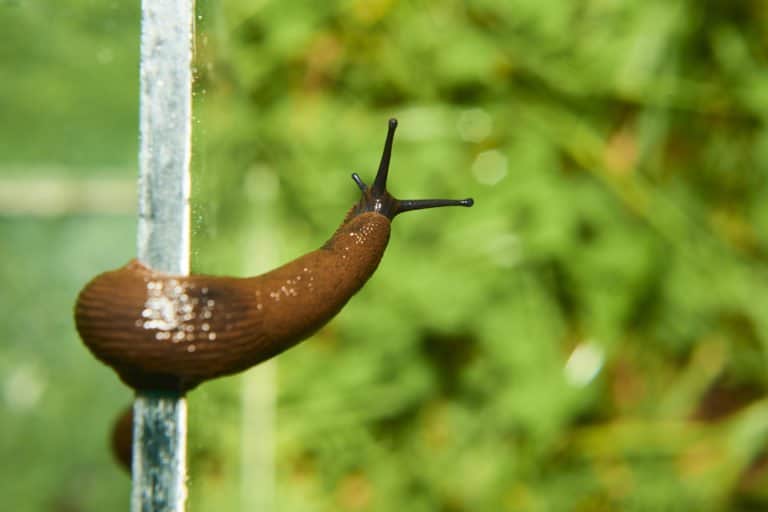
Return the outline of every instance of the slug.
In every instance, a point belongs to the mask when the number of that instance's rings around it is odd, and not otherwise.
[[[97,358],[114,368],[124,382],[135,389],[172,390],[186,392],[206,380],[239,372],[275,356],[308,337],[335,316],[376,270],[389,240],[391,223],[395,216],[406,211],[445,206],[473,206],[473,199],[397,200],[386,189],[392,147],[397,121],[390,118],[384,149],[373,185],[368,187],[355,172],[351,175],[363,196],[348,212],[331,238],[321,247],[263,275],[245,278],[202,275],[176,276],[157,273],[135,259],[123,267],[97,276],[80,292],[75,309],[76,327],[84,343]]]
[[[132,406],[128,406],[118,415],[113,424],[110,440],[110,444],[113,456],[116,462],[129,473],[131,473],[132,465],[133,416],[133,410]]]

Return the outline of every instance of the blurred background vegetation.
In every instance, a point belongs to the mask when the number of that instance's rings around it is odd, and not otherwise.
[[[400,120],[391,176],[392,192],[401,197],[475,197],[475,208],[420,212],[396,219],[388,252],[375,276],[328,327],[268,365],[203,386],[190,394],[190,510],[381,511],[729,511],[768,510],[768,107],[768,10],[762,0],[341,1],[200,0],[196,48],[193,267],[199,272],[245,275],[267,269],[323,244],[357,196],[350,172],[372,179],[389,116]],[[0,337],[0,493],[8,510],[74,511],[127,509],[130,480],[112,462],[107,443],[111,421],[132,396],[108,369],[95,362],[78,341],[70,318],[75,293],[95,273],[120,266],[135,254],[133,181],[136,174],[139,2],[70,1],[53,11],[43,1],[0,1],[2,77],[0,81]]]

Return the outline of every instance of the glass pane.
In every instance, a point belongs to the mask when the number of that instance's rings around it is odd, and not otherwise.
[[[262,272],[324,244],[360,194],[349,173],[372,180],[389,117],[399,118],[390,181],[397,196],[475,197],[475,208],[412,213],[394,221],[389,247],[374,277],[330,325],[267,365],[202,385],[190,394],[190,510],[378,511],[541,510],[765,510],[766,347],[766,250],[768,228],[765,46],[759,2],[715,2],[703,11],[697,2],[387,2],[290,2],[230,0],[199,3],[196,45],[193,269],[197,272],[243,276]],[[12,510],[117,510],[128,505],[129,481],[110,460],[107,443],[112,420],[132,396],[109,370],[94,362],[75,337],[71,321],[72,298],[94,271],[119,266],[136,252],[131,186],[136,164],[138,6],[81,1],[62,8],[56,21],[30,1],[0,3],[3,65],[14,71],[0,79],[0,104],[8,122],[0,125],[0,270],[5,288],[0,351],[2,458],[1,488]]]
[[[244,379],[259,379],[261,367],[240,378],[210,384],[193,393],[193,411],[212,410],[192,424],[192,507],[243,507],[263,493],[274,496],[275,510],[656,510],[668,508],[721,509],[765,501],[764,442],[748,434],[766,419],[765,378],[764,294],[765,200],[762,185],[766,166],[764,108],[763,43],[749,20],[762,19],[757,4],[723,5],[704,15],[697,3],[642,2],[258,2],[232,0],[201,5],[198,45],[199,182],[204,196],[224,199],[201,204],[196,261],[199,270],[247,274],[293,258],[324,243],[359,194],[348,176],[353,170],[369,181],[378,162],[387,117],[400,119],[391,172],[392,191],[403,196],[476,197],[476,208],[415,213],[394,222],[390,244],[373,279],[325,329],[277,359],[276,421],[269,431],[270,414],[257,425],[242,411]],[[275,491],[263,490],[272,477],[244,478],[250,458],[242,442],[274,438]]]

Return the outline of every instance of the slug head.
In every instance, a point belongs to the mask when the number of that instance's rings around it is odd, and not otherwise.
[[[414,210],[447,206],[459,206],[472,207],[473,199],[469,198],[460,200],[442,199],[400,200],[391,195],[386,188],[394,134],[398,123],[393,117],[388,123],[388,131],[379,167],[373,184],[370,188],[365,184],[357,173],[352,174],[353,179],[362,192],[362,199],[352,208],[351,217],[367,212],[375,212],[385,216],[391,221],[397,215],[404,212]]]

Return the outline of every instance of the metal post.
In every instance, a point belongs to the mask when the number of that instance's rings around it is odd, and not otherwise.
[[[153,269],[171,274],[184,275],[189,273],[190,209],[191,89],[192,79],[191,68],[194,22],[194,0],[143,0],[140,75],[140,123],[138,251],[138,259]],[[186,505],[186,401],[182,393],[157,392],[138,392],[134,403],[132,512],[182,512]]]

